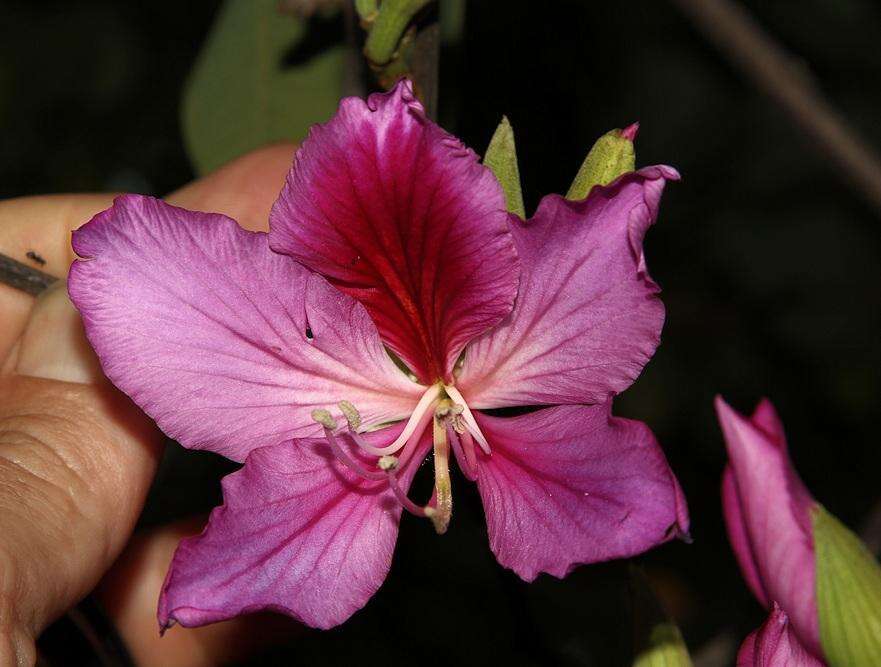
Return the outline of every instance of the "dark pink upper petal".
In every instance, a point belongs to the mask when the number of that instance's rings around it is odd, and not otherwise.
[[[814,654],[820,655],[818,619],[815,592],[815,567],[810,512],[814,502],[795,472],[788,455],[779,419],[772,419],[767,407],[760,407],[753,419],[749,419],[732,410],[720,397],[716,399],[716,408],[728,450],[731,482],[722,482],[726,521],[735,552],[746,579],[763,605],[775,599],[786,612],[799,639]]]
[[[327,628],[340,624],[366,603],[384,581],[391,563],[401,511],[386,483],[366,481],[338,462],[324,439],[301,439],[252,451],[242,469],[223,479],[224,505],[213,511],[203,534],[182,541],[176,552],[160,597],[158,617],[163,629],[177,622],[189,628],[260,610],[271,610],[289,615],[312,627]],[[425,456],[431,440],[423,439],[409,466],[398,477],[406,490],[419,461]],[[399,425],[382,434],[370,434],[373,444],[385,444],[403,428]]]
[[[611,402],[593,406],[559,406],[512,418],[496,418],[477,413],[477,419],[492,448],[491,456],[481,454],[478,464],[478,485],[487,517],[490,545],[499,562],[529,582],[543,571],[562,578],[577,565],[635,555],[688,530],[688,517],[682,493],[652,433],[644,424],[611,416]]]
[[[131,195],[117,198],[113,206],[73,233],[73,247],[81,257],[70,269],[69,294],[82,315],[87,334],[109,378],[149,414],[167,434],[190,448],[209,449],[241,462],[251,449],[321,432],[309,414],[314,407],[333,407],[339,400],[349,400],[361,410],[366,422],[406,417],[422,391],[396,368],[383,348],[376,329],[364,308],[294,261],[269,249],[267,235],[243,230],[233,220],[218,214],[193,213],[151,198]]]
[[[586,200],[573,202],[553,194],[543,199],[534,217],[527,222],[511,217],[516,246],[522,265],[520,288],[513,312],[502,323],[470,344],[458,382],[471,407],[486,408],[520,405],[598,403],[630,386],[657,347],[664,318],[664,307],[657,295],[659,290],[646,271],[642,243],[647,228],[654,222],[665,181],[679,177],[670,167],[651,167],[623,176],[610,186],[594,188]]]
[[[375,320],[384,340],[425,382],[447,377],[467,341],[501,321],[511,310],[517,291],[519,264],[507,223],[503,191],[489,169],[479,164],[475,154],[426,118],[407,81],[401,81],[389,94],[373,94],[366,102],[358,98],[344,98],[335,117],[327,124],[314,127],[299,150],[285,186],[270,215],[270,239],[273,250],[287,253],[363,303]]]
[[[749,635],[740,648],[737,658],[737,667],[824,667],[825,663],[815,657],[801,644],[790,626],[788,616],[775,602],[770,616],[761,627]]]

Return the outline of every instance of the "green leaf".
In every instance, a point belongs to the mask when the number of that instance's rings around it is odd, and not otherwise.
[[[881,568],[873,556],[855,534],[818,504],[812,512],[813,533],[816,557],[816,590],[821,642],[828,663],[833,667],[861,667],[878,664],[881,653]]]
[[[484,164],[492,170],[502,187],[505,195],[507,210],[525,219],[525,209],[523,199],[513,130],[507,118],[504,115],[490,142],[483,160]]]
[[[667,622],[654,626],[648,638],[648,645],[641,650],[634,658],[633,667],[692,667],[692,662],[678,627],[674,623]]]
[[[566,199],[575,200],[584,199],[595,185],[607,185],[622,174],[635,169],[635,152],[633,142],[630,138],[623,135],[622,130],[615,129],[608,132],[598,139],[586,157],[566,195]]]
[[[199,173],[205,173],[246,152],[272,141],[302,139],[312,124],[325,120],[333,114],[340,99],[344,62],[344,47],[341,43],[315,55],[300,66],[285,65],[285,57],[305,33],[306,21],[278,12],[278,0],[225,0],[187,83],[183,100],[182,120],[184,137],[190,158]]]

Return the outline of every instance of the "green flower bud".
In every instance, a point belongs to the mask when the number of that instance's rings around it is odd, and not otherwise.
[[[507,118],[503,116],[490,142],[483,160],[484,164],[492,170],[502,187],[505,195],[507,211],[525,219],[525,209],[523,199],[513,130]]]
[[[657,625],[653,628],[648,639],[648,645],[636,655],[633,663],[634,667],[691,667],[692,663],[687,649],[677,626],[669,622]]]
[[[635,152],[633,142],[636,137],[639,127],[638,123],[634,123],[623,130],[615,129],[608,132],[598,139],[586,157],[566,195],[566,199],[575,200],[584,199],[595,185],[607,185],[621,175],[635,169]]]

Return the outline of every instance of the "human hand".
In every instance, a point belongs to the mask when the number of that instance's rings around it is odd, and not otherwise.
[[[85,339],[79,316],[67,297],[65,279],[73,256],[69,233],[112,204],[113,194],[36,196],[0,202],[0,252],[23,261],[31,249],[47,261],[40,269],[60,279],[37,299],[0,283],[0,665],[29,665],[35,663],[35,638],[54,620],[101,583],[99,594],[138,665],[218,665],[256,647],[248,617],[184,632],[172,632],[160,641],[155,615],[156,603],[167,566],[180,536],[199,531],[191,522],[167,527],[129,541],[152,480],[164,438],[148,418],[103,376],[98,361]],[[267,229],[269,210],[283,183],[294,149],[289,145],[275,145],[254,152],[167,196],[167,201],[190,209],[225,213],[251,230]]]

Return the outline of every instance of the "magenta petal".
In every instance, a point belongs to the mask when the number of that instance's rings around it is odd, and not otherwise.
[[[790,626],[788,616],[775,602],[770,616],[761,627],[749,635],[742,645],[737,657],[737,667],[824,667],[825,663],[810,654],[801,644]]]
[[[681,491],[651,431],[642,423],[611,416],[611,402],[593,406],[565,406],[550,408],[512,418],[499,418],[478,414],[477,419],[493,450],[490,456],[481,456],[478,465],[478,485],[487,518],[490,545],[499,562],[529,582],[543,571],[562,578],[577,565],[635,555],[688,530],[688,516]]]
[[[327,124],[314,127],[298,152],[284,188],[270,215],[270,241],[274,250],[287,253],[363,303],[376,322],[384,341],[427,383],[448,375],[466,342],[502,320],[511,311],[517,290],[519,264],[508,226],[503,193],[493,174],[460,142],[426,118],[407,81],[401,81],[389,94],[372,94],[368,100],[344,98],[335,117]]]
[[[254,448],[321,432],[309,414],[314,407],[331,407],[344,398],[358,406],[366,422],[380,422],[408,415],[421,390],[398,370],[384,350],[375,327],[363,307],[287,257],[270,251],[266,234],[247,232],[226,216],[187,211],[148,197],[130,195],[117,198],[113,206],[73,233],[73,247],[82,258],[71,267],[69,282],[70,297],[83,316],[86,332],[109,378],[139,404],[169,436],[192,448],[213,450],[239,462]]]
[[[534,217],[527,222],[510,218],[522,267],[519,295],[511,316],[469,345],[458,383],[473,409],[521,405],[597,403],[629,386],[657,348],[664,317],[664,307],[657,295],[659,289],[646,272],[642,243],[645,232],[655,220],[665,181],[679,177],[670,167],[651,167],[627,174],[606,188],[594,188],[585,201],[568,201],[554,194],[543,199]]]
[[[751,420],[731,409],[720,397],[716,399],[716,408],[728,449],[731,482],[723,481],[723,499],[726,521],[736,555],[749,585],[763,604],[775,599],[788,615],[794,631],[802,643],[814,654],[821,655],[815,591],[815,573],[813,539],[809,514],[814,502],[798,477],[789,458],[780,421],[767,405],[761,405]]]
[[[163,629],[177,622],[189,628],[260,610],[271,610],[289,615],[312,627],[327,628],[338,625],[363,606],[382,584],[390,567],[402,509],[385,483],[363,480],[335,459],[324,439],[302,439],[252,451],[242,469],[223,479],[224,505],[213,511],[203,534],[182,541],[176,552],[160,597],[158,617]],[[410,464],[398,479],[406,490],[418,465],[431,443],[424,438]],[[398,426],[386,430],[392,437],[402,429]],[[380,444],[373,433],[374,444]]]

